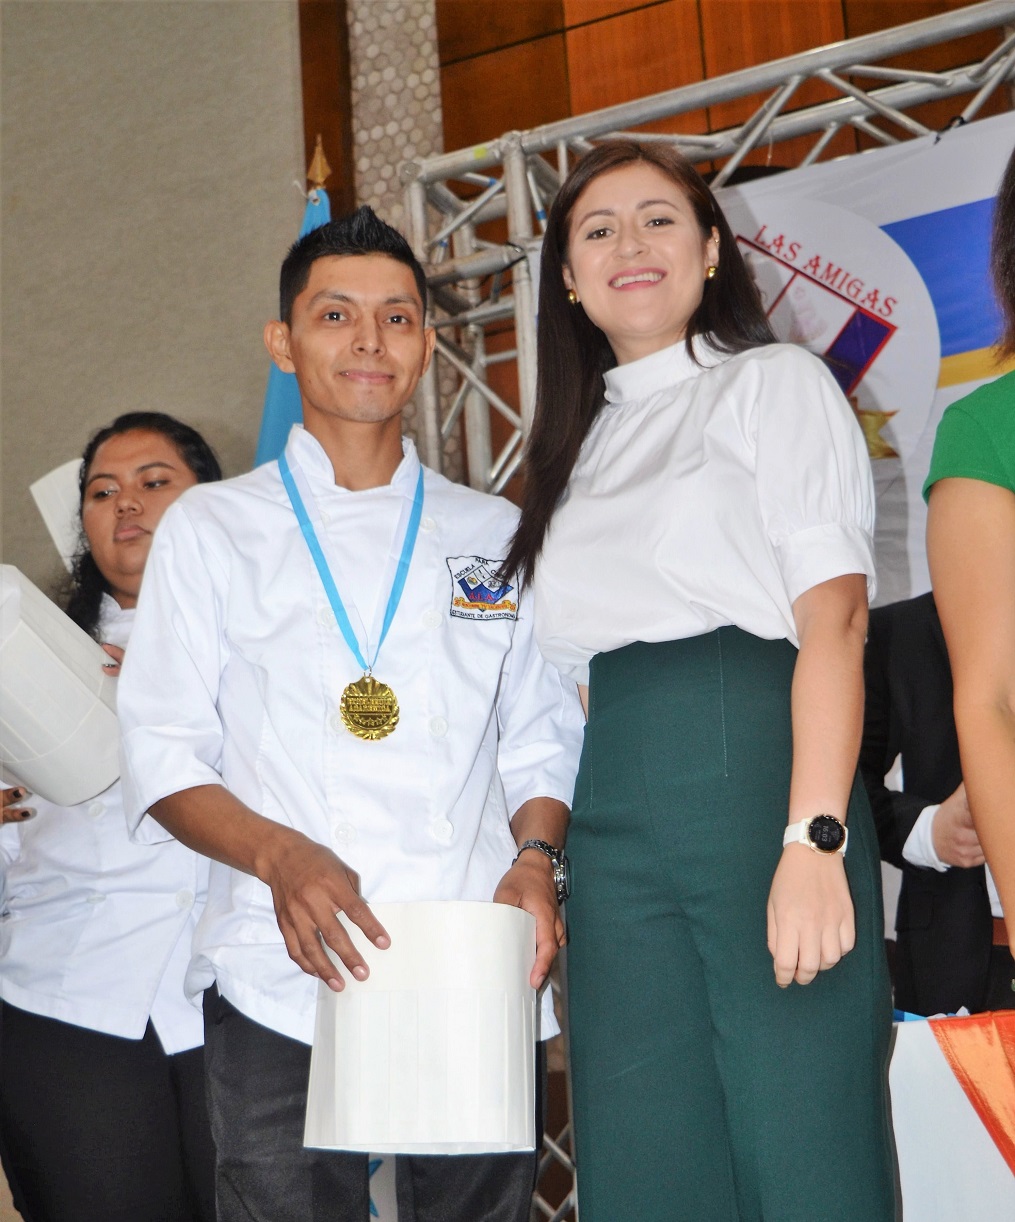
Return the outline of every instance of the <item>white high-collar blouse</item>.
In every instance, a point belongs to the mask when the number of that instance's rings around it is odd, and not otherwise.
[[[791,605],[808,588],[840,575],[862,572],[874,592],[874,492],[864,439],[847,401],[820,360],[801,348],[780,343],[727,357],[699,341],[695,348],[703,364],[692,362],[683,342],[606,372],[605,403],[583,446],[563,503],[554,516],[535,572],[536,634],[543,654],[565,674],[587,684],[590,658],[637,641],[658,642],[689,638],[732,624],[762,638],[797,640]]]

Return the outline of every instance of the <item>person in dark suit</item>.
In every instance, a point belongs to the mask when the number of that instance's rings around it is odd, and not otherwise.
[[[965,794],[952,706],[953,689],[947,651],[932,593],[872,610],[865,656],[866,706],[860,764],[874,814],[882,858],[903,870],[897,917],[895,1000],[898,1008],[921,1015],[953,1012],[965,1005],[971,1012],[1015,1007],[1015,964],[1009,951],[999,901],[992,891]],[[885,774],[901,753],[904,791],[894,792],[885,785]]]

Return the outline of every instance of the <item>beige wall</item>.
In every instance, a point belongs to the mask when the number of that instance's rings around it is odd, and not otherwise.
[[[206,433],[231,475],[248,468],[254,453],[268,367],[259,332],[275,308],[277,268],[301,221],[302,202],[292,180],[302,177],[302,125],[296,0],[1,0],[2,246],[0,409],[2,464],[3,556],[44,586],[61,568],[27,490],[31,481],[80,452],[89,433],[124,410],[155,409],[179,415]]]

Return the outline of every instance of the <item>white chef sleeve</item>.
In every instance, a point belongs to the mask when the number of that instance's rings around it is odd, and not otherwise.
[[[133,839],[147,844],[172,838],[146,812],[157,800],[191,787],[222,783],[220,773],[223,731],[216,705],[220,678],[229,653],[221,625],[226,576],[201,547],[182,500],[167,509],[154,538],[145,571],[134,624],[119,683],[117,702],[121,734],[121,775],[125,815]]]
[[[535,797],[550,797],[571,806],[584,729],[584,718],[575,684],[542,659],[532,632],[533,599],[528,589],[519,596],[518,616],[510,648],[505,659],[497,701],[499,731],[498,770],[504,786],[508,812],[513,815],[525,801]]]
[[[762,350],[761,379],[755,410],[757,493],[763,522],[775,551],[790,602],[817,584],[845,574],[860,573],[866,576],[869,600],[875,594],[873,481],[864,437],[851,408],[822,362],[804,349],[783,345]]]

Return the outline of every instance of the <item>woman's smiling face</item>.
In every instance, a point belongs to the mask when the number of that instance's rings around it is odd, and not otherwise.
[[[588,317],[604,332],[620,365],[633,361],[673,344],[684,337],[688,322],[702,300],[708,266],[718,263],[718,232],[714,229],[706,238],[681,187],[655,166],[645,162],[633,162],[600,175],[590,183],[576,201],[572,214],[564,278],[567,287],[576,293]]]

